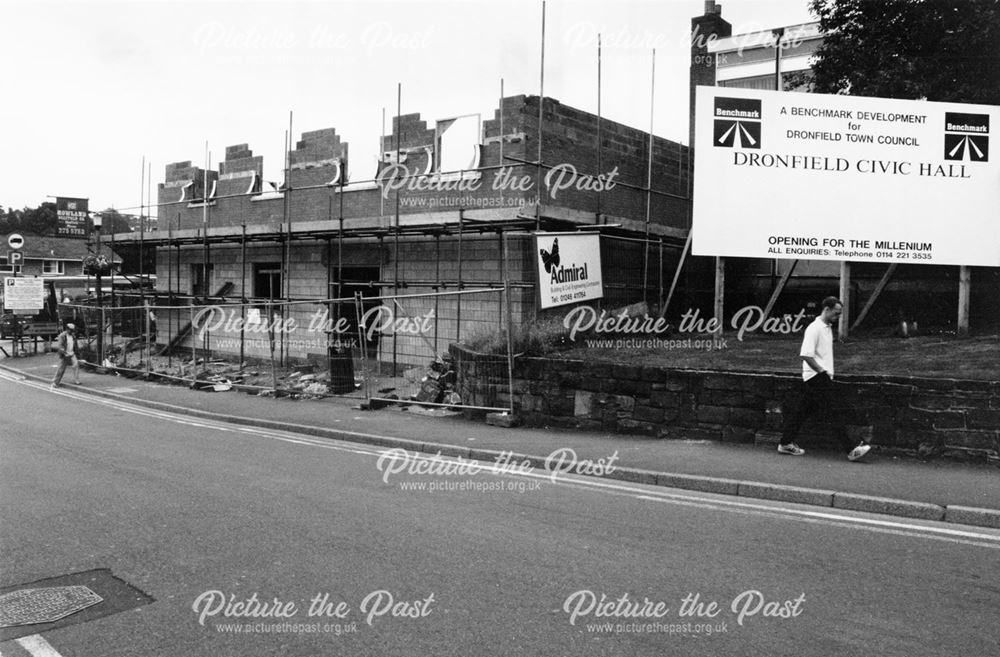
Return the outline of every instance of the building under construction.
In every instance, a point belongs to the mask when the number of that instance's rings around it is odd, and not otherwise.
[[[539,96],[502,96],[501,101],[492,116],[465,115],[428,122],[418,114],[397,115],[381,139],[376,171],[358,171],[335,128],[304,132],[293,147],[290,127],[281,181],[265,181],[263,161],[248,144],[229,146],[218,169],[185,161],[167,165],[164,181],[157,186],[157,232],[114,236],[116,253],[142,263],[155,251],[159,337],[166,349],[235,354],[242,359],[278,357],[281,362],[328,357],[346,341],[389,372],[431,359],[455,342],[563,315],[558,309],[541,310],[538,295],[538,233],[599,232],[604,294],[598,304],[606,310],[643,302],[648,311],[674,317],[692,307],[723,322],[737,308],[754,303],[774,315],[793,313],[838,289],[837,262],[687,257],[691,231],[692,150],[688,147]],[[972,325],[989,327],[996,322],[998,272],[982,268],[858,263],[847,283],[849,315],[882,327],[909,319],[941,327],[955,326],[959,281],[972,277]],[[703,16],[692,18],[691,91],[698,85],[768,87],[774,61],[774,88],[785,89],[782,71],[794,75],[796,90],[808,91],[810,57],[823,38],[812,24],[747,35],[733,35],[718,6],[710,0]],[[279,329],[290,321],[314,328],[311,339],[294,338]],[[779,42],[794,37],[800,41],[782,63]],[[205,318],[205,307],[226,308],[229,302],[237,305]],[[375,331],[365,317],[383,318]],[[420,320],[422,331],[406,329]]]
[[[429,123],[416,113],[394,117],[390,133],[383,136],[378,170],[368,179],[351,168],[348,146],[332,128],[305,132],[287,153],[282,182],[263,180],[263,160],[246,143],[228,147],[217,171],[184,161],[167,165],[164,182],[158,185],[158,231],[114,237],[117,252],[155,249],[159,335],[179,350],[207,348],[212,353],[240,354],[241,359],[267,358],[275,348],[282,362],[325,357],[337,344],[322,340],[248,334],[250,324],[266,325],[274,313],[301,326],[321,327],[324,319],[343,322],[351,341],[379,363],[408,366],[427,361],[464,337],[500,331],[508,322],[517,327],[546,316],[537,303],[535,238],[537,232],[598,232],[601,236],[605,309],[641,302],[655,308],[666,296],[689,232],[691,155],[687,147],[564,105],[547,97],[506,96],[492,117],[466,116]],[[223,307],[237,302],[240,322],[196,316],[206,306]],[[418,334],[404,330],[405,319],[433,317],[433,327]],[[384,316],[378,331],[363,334],[373,323],[358,320],[371,310]]]

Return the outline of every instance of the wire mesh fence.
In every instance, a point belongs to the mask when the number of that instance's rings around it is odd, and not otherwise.
[[[372,400],[386,402],[402,399],[414,400],[422,404],[506,411],[509,407],[509,388],[513,356],[508,349],[505,315],[505,290],[498,288],[409,295],[377,296],[378,305],[369,308],[361,318],[366,394]],[[475,354],[477,379],[489,384],[490,394],[464,386],[463,367],[469,360],[469,354]],[[470,348],[453,348],[463,340]]]

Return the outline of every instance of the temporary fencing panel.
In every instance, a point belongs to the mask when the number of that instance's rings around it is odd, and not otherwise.
[[[506,339],[505,289],[497,288],[437,293],[381,296],[376,299],[380,305],[368,308],[361,317],[362,339],[365,346],[364,377],[367,397],[374,401],[414,400],[423,404],[491,410],[508,410],[509,400],[496,395],[486,398],[463,395],[455,356],[450,346],[466,339],[479,346],[481,353],[477,353],[479,373],[509,393],[512,355],[508,351]]]
[[[337,395],[382,402],[405,402],[454,407],[508,410],[512,357],[506,343],[506,290],[499,288],[424,294],[294,301],[253,300],[239,303],[169,295],[121,296],[102,308],[87,304],[63,304],[59,310],[67,317],[78,317],[86,361],[131,376],[148,376],[221,391],[235,387],[254,393],[319,397]],[[490,394],[462,388],[450,345],[465,339],[479,345],[475,360],[477,379],[489,383]]]

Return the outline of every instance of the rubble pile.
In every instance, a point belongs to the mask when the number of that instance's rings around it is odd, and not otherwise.
[[[279,387],[293,398],[313,398],[322,397],[330,394],[330,378],[328,373],[317,374],[313,365],[301,367],[284,377],[279,377],[278,382]]]
[[[424,376],[420,380],[420,390],[409,398],[414,401],[432,403],[460,404],[461,400],[455,389],[456,381],[456,374],[454,360],[450,354],[445,353],[438,356],[430,365]]]
[[[317,399],[342,394],[345,372],[335,371],[333,375],[321,365],[305,364],[279,369],[273,375],[268,364],[239,363],[227,360],[154,355],[149,357],[147,370],[146,354],[124,342],[111,351],[102,366],[96,368],[102,373],[108,372],[128,378],[147,378],[210,392],[238,391],[257,396],[297,399]],[[417,367],[404,371],[400,377],[369,375],[369,382],[380,398],[371,408],[397,404],[404,407],[411,402],[417,402],[458,406],[462,402],[456,387],[456,366],[450,353],[441,353],[425,367]],[[359,394],[364,382],[361,377],[351,372],[348,385]]]
[[[317,373],[314,365],[302,365],[290,372],[280,373],[274,378],[271,373],[248,365],[224,360],[183,359],[154,356],[150,359],[149,373],[151,378],[187,385],[199,390],[221,392],[235,389],[260,396],[269,396],[277,394],[272,388],[276,380],[280,396],[298,399],[319,398],[330,394],[329,374],[325,372]],[[122,363],[121,353],[116,351],[104,362],[104,367],[126,378],[145,377],[146,362],[142,361]]]

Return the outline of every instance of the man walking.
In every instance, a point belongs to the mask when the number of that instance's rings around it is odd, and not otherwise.
[[[821,314],[806,328],[800,353],[802,361],[802,400],[786,418],[782,437],[777,449],[780,454],[800,456],[806,452],[794,442],[805,419],[819,410],[832,420],[837,436],[850,461],[855,461],[866,455],[872,447],[863,441],[855,446],[848,437],[840,411],[836,406],[833,382],[834,364],[832,327],[842,313],[843,307],[840,300],[833,296],[823,299]]]
[[[51,385],[52,388],[60,387],[62,378],[68,365],[74,367],[74,383],[80,385],[79,374],[79,364],[77,356],[77,340],[75,336],[75,325],[72,323],[67,323],[64,330],[58,335],[57,342],[59,357],[59,365]]]

